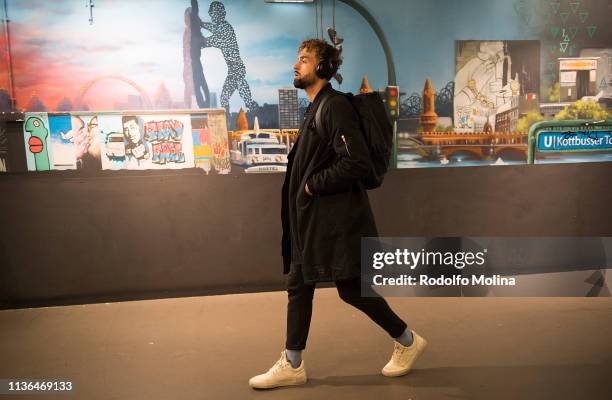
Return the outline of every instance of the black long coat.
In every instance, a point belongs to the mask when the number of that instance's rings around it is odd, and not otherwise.
[[[288,273],[291,263],[301,264],[305,283],[317,282],[348,279],[360,276],[360,255],[361,237],[377,236],[377,230],[366,191],[358,181],[371,167],[369,152],[360,129],[358,116],[350,102],[344,95],[333,90],[329,84],[320,91],[307,111],[295,145],[288,156],[288,164],[282,191],[282,206],[281,215],[283,230],[282,249],[284,273]],[[315,111],[324,96],[330,96],[323,108],[321,116],[322,127],[315,129]],[[307,183],[312,196],[304,191]]]

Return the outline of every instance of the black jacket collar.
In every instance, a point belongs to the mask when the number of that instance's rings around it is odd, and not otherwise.
[[[323,86],[319,92],[318,92],[313,101],[308,107],[308,112],[312,112],[312,111],[316,110],[316,108],[326,94],[333,91],[333,89],[331,85],[332,84],[328,82],[325,86]]]

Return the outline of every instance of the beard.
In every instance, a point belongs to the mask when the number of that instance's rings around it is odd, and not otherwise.
[[[293,83],[294,87],[298,89],[305,89],[309,87],[314,84],[315,81],[314,74],[310,74],[308,75],[294,78]]]

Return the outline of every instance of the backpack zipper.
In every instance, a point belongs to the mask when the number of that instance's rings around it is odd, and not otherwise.
[[[345,145],[345,149],[346,149],[349,156],[350,157],[351,157],[348,147],[348,145],[344,135],[341,135],[341,137]]]

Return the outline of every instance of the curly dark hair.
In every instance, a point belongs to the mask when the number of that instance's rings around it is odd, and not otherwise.
[[[304,49],[315,52],[319,62],[325,59],[330,60],[332,67],[330,79],[336,74],[338,70],[342,63],[341,51],[336,48],[330,44],[326,41],[322,39],[311,38],[306,40],[302,41],[298,49],[298,52]]]

